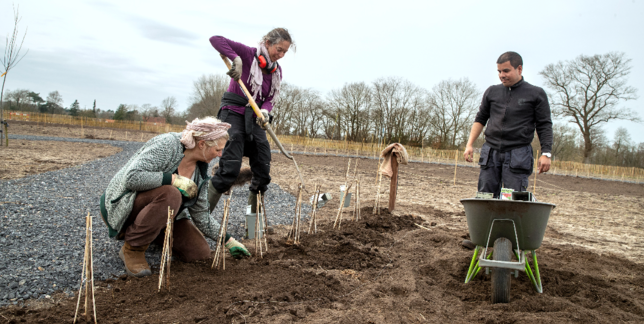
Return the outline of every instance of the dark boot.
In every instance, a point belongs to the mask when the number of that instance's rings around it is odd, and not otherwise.
[[[213,213],[212,212],[216,207],[222,195],[222,193],[220,193],[216,190],[212,184],[212,181],[210,181],[209,180],[208,191],[209,212],[209,213]]]
[[[145,258],[145,252],[150,244],[144,246],[138,247],[132,247],[129,243],[125,242],[122,248],[119,253],[120,258],[122,259],[125,265],[126,272],[131,276],[138,277],[142,277],[146,276],[151,275],[151,271],[149,266]]]
[[[249,192],[248,203],[246,204],[251,206],[251,213],[256,213],[257,205],[257,194],[252,192]]]

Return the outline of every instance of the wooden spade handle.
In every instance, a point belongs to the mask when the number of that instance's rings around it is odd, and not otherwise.
[[[264,115],[260,112],[260,108],[257,105],[250,93],[245,86],[242,80],[237,80],[238,83],[245,94],[258,119],[259,117],[263,123],[264,119]],[[229,70],[232,69],[232,66],[229,59],[224,55],[220,54],[221,57],[224,62]]]

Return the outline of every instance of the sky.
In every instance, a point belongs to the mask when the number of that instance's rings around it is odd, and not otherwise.
[[[5,90],[26,89],[37,92],[44,98],[53,90],[60,91],[66,108],[76,99],[82,108],[91,108],[95,99],[98,108],[115,110],[120,103],[159,106],[164,98],[174,95],[183,111],[190,105],[193,82],[202,75],[225,73],[225,66],[207,39],[215,34],[255,47],[262,35],[276,27],[288,28],[297,47],[280,60],[284,81],[325,94],[350,82],[371,82],[382,77],[401,77],[429,90],[442,80],[469,78],[482,93],[488,86],[499,83],[495,61],[504,51],[516,51],[522,55],[525,81],[545,88],[545,82],[538,73],[548,64],[571,60],[579,56],[623,52],[632,60],[628,84],[638,90],[638,99],[620,103],[620,107],[632,108],[644,119],[644,0],[527,1],[303,1],[227,1],[209,0],[157,1],[25,0],[14,2],[22,18],[19,27],[21,36],[27,28],[23,49],[28,54],[8,75]],[[644,142],[643,124],[617,120],[604,126],[609,141],[618,127],[626,127],[634,142]],[[8,35],[13,29],[12,2],[4,0],[0,2],[0,36]]]

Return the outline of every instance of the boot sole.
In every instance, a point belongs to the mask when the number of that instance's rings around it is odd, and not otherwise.
[[[120,259],[124,262],[124,267],[128,275],[135,277],[143,277],[151,275],[151,270],[145,269],[140,272],[137,274],[134,273],[130,271],[127,267],[125,263],[123,252],[123,248],[119,251],[119,255]]]

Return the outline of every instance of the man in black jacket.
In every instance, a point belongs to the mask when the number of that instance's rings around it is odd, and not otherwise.
[[[516,191],[527,191],[529,178],[533,168],[533,151],[531,145],[536,130],[540,141],[542,154],[537,165],[539,173],[548,172],[551,162],[551,150],[553,139],[551,115],[547,97],[543,89],[532,85],[522,79],[522,57],[516,52],[506,52],[497,59],[497,68],[502,84],[491,86],[486,90],[471,130],[464,156],[468,162],[472,162],[473,152],[473,142],[478,138],[486,123],[485,142],[482,147],[479,162],[481,169],[477,191],[493,193],[495,198],[499,197],[501,188],[510,188]]]

